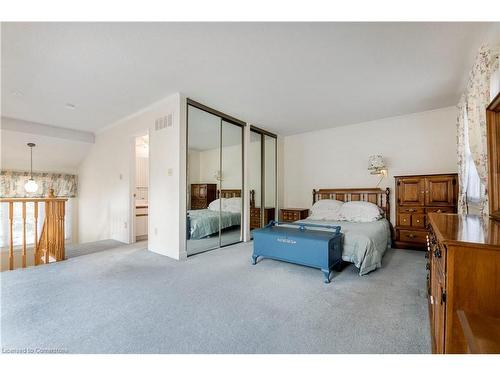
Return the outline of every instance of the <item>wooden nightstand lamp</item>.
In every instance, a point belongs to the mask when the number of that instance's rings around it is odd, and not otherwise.
[[[294,221],[306,219],[309,215],[309,209],[299,208],[287,208],[279,210],[281,211],[280,220],[284,222],[292,222]]]

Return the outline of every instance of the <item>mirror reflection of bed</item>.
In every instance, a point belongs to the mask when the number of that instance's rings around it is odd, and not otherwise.
[[[188,211],[187,216],[187,222],[188,254],[191,255],[210,249],[219,247],[219,227],[220,229],[220,241],[223,243],[235,243],[240,241],[241,237],[241,189],[224,189],[216,191],[216,184],[191,184],[191,191],[200,195],[193,199],[195,203]],[[199,203],[207,202],[206,206]]]
[[[211,112],[203,106],[197,107],[197,103],[191,101],[188,106],[187,179],[186,245],[188,256],[242,241],[242,210],[244,197],[242,197],[243,167],[243,127],[234,119],[226,119],[223,114]]]

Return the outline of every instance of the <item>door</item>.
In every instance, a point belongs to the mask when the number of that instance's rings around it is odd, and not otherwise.
[[[454,192],[454,188],[456,184],[456,178],[452,176],[431,176],[425,178],[425,204],[435,206],[449,206],[454,205],[455,196]]]
[[[252,230],[260,228],[266,225],[277,217],[277,139],[275,135],[266,131],[252,126],[251,128],[250,147],[248,155],[249,184],[252,198],[250,204],[250,235],[252,238]]]
[[[243,189],[243,128],[232,123],[222,120],[221,123],[221,145],[220,147],[221,157],[219,185],[221,190],[220,196],[224,197],[220,201],[222,205],[220,212],[221,233],[220,245],[224,246],[236,243],[242,241],[242,226],[243,202],[245,198],[242,193]]]
[[[397,183],[398,187],[398,201],[401,206],[424,206],[424,201],[425,183],[424,178],[414,177],[408,178],[399,178]]]
[[[187,181],[186,243],[186,248],[188,256],[220,247],[220,240],[219,235],[220,229],[218,205],[207,200],[207,186],[218,187],[217,173],[220,169],[220,141],[221,119],[217,116],[190,105],[188,105],[187,144]]]

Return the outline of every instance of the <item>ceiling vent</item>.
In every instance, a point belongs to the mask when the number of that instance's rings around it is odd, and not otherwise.
[[[172,128],[173,126],[173,113],[172,115],[171,113],[167,115],[156,119],[155,122],[155,130],[157,131],[166,128]]]

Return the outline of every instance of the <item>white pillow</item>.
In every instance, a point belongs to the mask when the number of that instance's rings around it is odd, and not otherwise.
[[[235,198],[230,198],[224,199],[222,204],[223,206],[223,211],[231,212],[233,213],[237,213],[241,212],[241,198],[239,197],[233,197]]]
[[[212,211],[219,211],[221,203],[220,201],[222,200],[219,199],[217,199],[213,201],[208,205],[208,209]],[[223,197],[222,201],[222,205],[224,205],[224,199]]]
[[[321,199],[314,203],[313,205],[311,209],[311,210],[313,214],[321,212],[329,211],[330,212],[338,212],[343,205],[344,203],[341,201],[329,199]]]
[[[330,220],[335,221],[339,220],[339,211],[330,211],[326,210],[324,211],[316,211],[311,214],[308,218],[308,219],[315,220]]]
[[[369,202],[357,201],[352,201],[344,203],[339,212],[339,220],[355,222],[371,222],[376,221],[383,217],[383,212],[378,206],[374,204]]]

